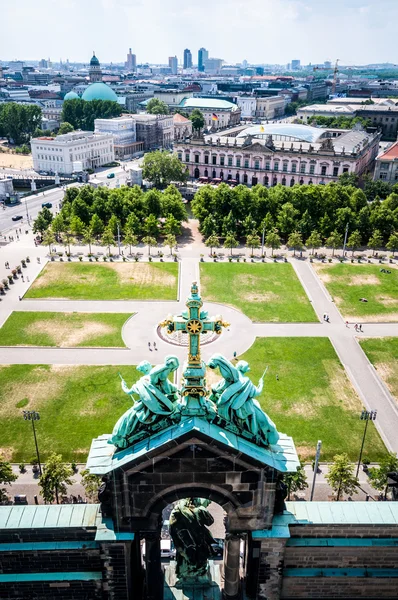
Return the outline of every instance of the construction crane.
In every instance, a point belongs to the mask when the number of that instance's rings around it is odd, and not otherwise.
[[[336,59],[335,66],[333,72],[332,91],[331,89],[332,94],[335,94],[336,87],[337,81],[337,74],[339,73],[338,64],[340,59]],[[320,67],[316,66],[312,68],[314,72],[318,70],[326,70],[330,71],[330,69],[325,67]]]

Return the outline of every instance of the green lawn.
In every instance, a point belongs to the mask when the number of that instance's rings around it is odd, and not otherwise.
[[[363,423],[360,419],[361,403],[346,374],[328,338],[258,338],[252,347],[241,357],[250,363],[252,380],[257,384],[266,366],[270,366],[264,380],[264,390],[259,400],[262,407],[274,421],[279,431],[293,437],[299,454],[305,460],[314,457],[317,440],[323,440],[321,461],[330,461],[336,453],[347,452],[353,461],[358,460],[363,431]],[[364,456],[374,461],[378,460],[386,450],[372,422],[368,429]]]
[[[384,381],[394,397],[398,402],[398,338],[390,338],[377,338],[360,340],[360,343],[367,356],[377,370],[379,375]]]
[[[354,264],[322,265],[314,265],[316,271],[327,288],[345,319],[365,322],[398,321],[398,269],[388,266],[362,265],[355,263]],[[380,272],[381,268],[391,270],[390,274]],[[361,302],[360,298],[366,298],[369,302]]]
[[[25,296],[27,298],[59,298],[79,300],[128,300],[132,299],[147,300],[177,300],[178,264],[174,263],[129,263],[63,263],[49,262],[32,285]]]
[[[0,329],[1,343],[8,346],[43,346],[66,347],[125,347],[121,334],[122,326],[132,314],[118,313],[67,313],[45,312],[13,312]]]
[[[255,322],[312,322],[318,320],[301,284],[296,275],[292,266],[288,263],[262,263],[258,264],[246,263],[200,263],[201,283],[201,296],[206,301],[215,301],[231,305],[239,309]]]
[[[35,450],[31,424],[22,418],[22,409],[36,410],[40,412],[40,421],[36,423],[39,448],[43,461],[52,450],[61,453],[65,461],[85,462],[92,438],[104,433],[111,433],[114,425],[121,414],[131,407],[131,400],[121,389],[119,374],[120,370],[128,385],[134,384],[140,374],[133,366],[116,367],[110,366],[2,365],[0,369],[0,412],[1,452],[8,460],[29,462],[35,455]]]

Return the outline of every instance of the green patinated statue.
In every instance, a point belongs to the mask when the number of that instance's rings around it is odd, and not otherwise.
[[[250,370],[248,363],[241,360],[235,366],[220,354],[214,354],[207,364],[211,369],[219,368],[223,379],[212,386],[212,392],[209,399],[216,404],[218,416],[225,421],[234,424],[238,431],[246,432],[253,436],[260,445],[276,444],[279,439],[279,435],[275,425],[272,421],[263,411],[255,398],[261,394],[263,387],[263,376],[256,387],[245,374]]]
[[[215,541],[207,527],[215,521],[207,508],[210,503],[209,500],[198,498],[188,498],[178,502],[171,513],[169,522],[170,526],[170,534],[173,540],[176,550],[176,574],[180,582],[195,580],[201,577],[206,577],[208,568],[208,559],[214,556],[212,545]]]
[[[169,375],[179,367],[179,359],[174,356],[166,356],[164,364],[152,367],[148,361],[141,362],[136,369],[144,375],[130,388],[122,378],[122,388],[124,392],[132,397],[134,401],[133,406],[121,416],[115,425],[109,443],[113,444],[118,448],[126,448],[133,442],[145,437],[150,433],[171,424],[166,421],[178,412],[177,407],[178,392],[177,388],[169,379]],[[134,394],[138,395],[138,401],[133,398]]]

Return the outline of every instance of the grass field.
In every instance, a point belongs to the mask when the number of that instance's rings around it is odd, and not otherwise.
[[[68,347],[125,347],[121,334],[122,326],[132,314],[116,313],[67,313],[45,312],[13,312],[0,329],[1,344],[9,346],[50,346],[67,348]]]
[[[328,338],[258,338],[253,346],[241,357],[249,362],[251,369],[250,375],[256,385],[267,364],[269,368],[264,380],[264,390],[259,399],[261,405],[273,420],[279,430],[293,437],[298,452],[303,460],[314,458],[317,440],[322,440],[321,461],[330,461],[336,453],[347,452],[353,461],[358,460],[363,431],[363,421],[360,420],[361,404]],[[386,450],[372,422],[368,429],[364,455],[374,461],[378,460]]]
[[[316,271],[327,288],[345,319],[352,321],[371,322],[390,322],[398,320],[398,269],[388,266],[362,265],[354,264],[323,265],[318,264],[314,265]],[[390,274],[380,272],[381,268],[391,270]],[[360,298],[366,298],[369,302],[360,302]]]
[[[1,432],[0,453],[8,459],[17,462],[29,462],[35,455],[35,450],[31,424],[22,418],[22,409],[36,410],[40,412],[40,421],[36,423],[39,448],[43,461],[52,450],[61,453],[65,461],[85,462],[92,438],[104,433],[111,433],[114,425],[119,417],[131,406],[131,400],[121,389],[118,373],[119,369],[129,385],[133,384],[140,374],[133,366],[116,367],[106,366],[2,365],[0,369],[0,428]]]
[[[49,262],[32,285],[25,296],[27,298],[58,298],[80,300],[128,300],[132,299],[147,300],[177,300],[178,267],[177,263],[93,263],[53,263]]]
[[[380,377],[384,380],[391,393],[398,402],[398,338],[371,338],[360,340],[361,346],[371,362],[376,368]]]
[[[242,263],[200,263],[202,298],[206,301],[215,301],[231,305],[239,309],[255,322],[312,322],[318,320],[312,307],[290,263],[264,263],[258,264]]]

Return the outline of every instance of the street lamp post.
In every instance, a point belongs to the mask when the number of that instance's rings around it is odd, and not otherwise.
[[[361,420],[365,420],[365,425],[360,453],[357,467],[356,476],[357,478],[358,476],[364,446],[365,440],[368,424],[369,421],[375,421],[376,419],[377,414],[377,410],[370,410],[372,411],[363,410],[360,416]]]
[[[35,428],[35,424],[34,424],[36,420],[40,420],[40,416],[38,412],[34,411],[23,411],[23,416],[24,420],[30,421],[32,422],[32,426],[37,456],[40,476],[42,475],[42,472],[39,452],[36,434]]]
[[[320,455],[322,445],[322,441],[318,440],[317,444],[315,461],[314,462],[314,471],[313,480],[310,498],[310,501],[314,500],[313,499],[315,488],[316,476],[317,474]]]
[[[265,237],[265,233],[266,229],[264,226],[262,233],[262,243],[261,256],[263,259],[264,255],[264,249]]]
[[[347,222],[345,233],[343,249],[343,259],[345,255],[345,251],[347,240],[349,226]]]
[[[119,257],[121,254],[121,250],[120,233],[120,229],[119,222],[117,222],[117,231],[118,247],[118,251]]]

